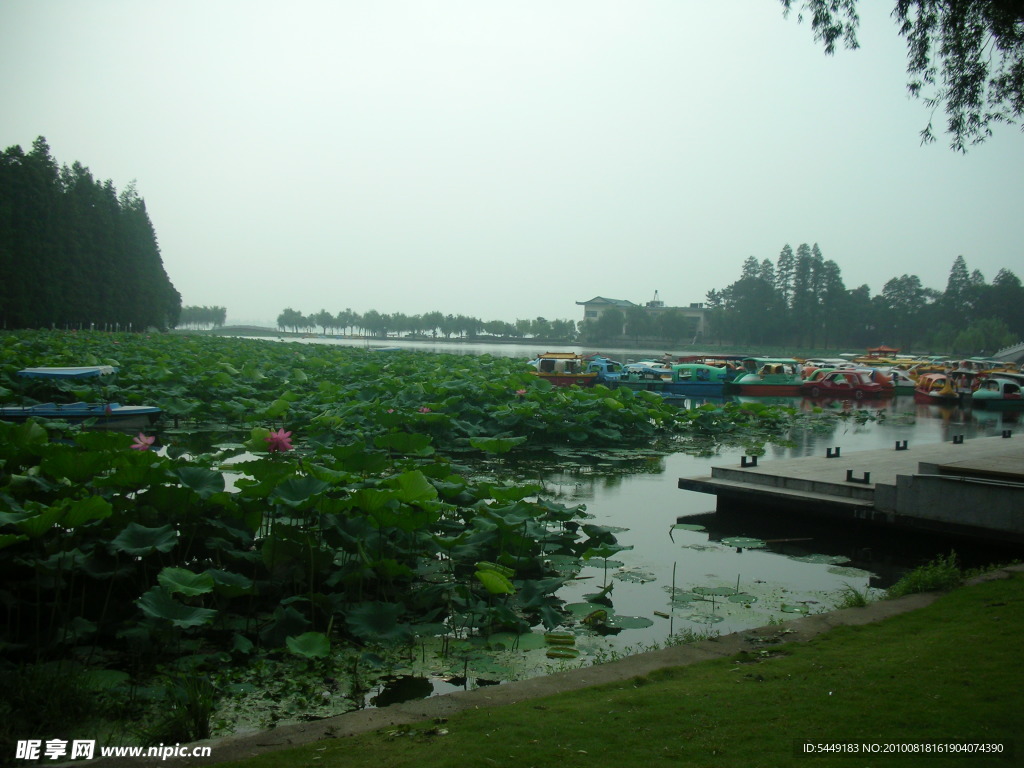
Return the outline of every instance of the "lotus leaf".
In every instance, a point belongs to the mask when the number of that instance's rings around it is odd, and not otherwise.
[[[736,590],[731,587],[709,587],[699,586],[692,589],[695,594],[709,596],[727,596],[735,594]]]
[[[636,567],[624,568],[618,570],[613,574],[613,578],[623,581],[642,584],[655,581],[657,577],[650,571]]]
[[[138,557],[145,556],[157,551],[165,553],[174,548],[178,540],[178,533],[171,524],[155,528],[145,526],[132,522],[127,525],[110,543],[111,550]]]
[[[724,622],[724,617],[712,614],[707,614],[695,613],[685,616],[687,620],[699,623],[705,623],[710,624]]]
[[[728,546],[745,549],[761,548],[766,547],[766,542],[761,539],[740,536],[738,537],[729,537],[721,539],[722,543]]]
[[[615,614],[607,618],[606,623],[608,627],[620,629],[635,629],[646,628],[652,626],[654,621],[646,617],[634,616],[624,616]]]
[[[488,592],[493,595],[498,594],[515,594],[515,588],[507,577],[502,574],[492,570],[477,570],[474,575],[483,585]]]
[[[165,567],[157,576],[158,582],[171,594],[180,593],[188,597],[209,593],[214,590],[214,577],[208,573],[197,574],[185,568],[171,567]]]
[[[360,638],[373,642],[404,642],[413,637],[409,625],[399,623],[398,619],[405,613],[405,606],[397,603],[367,602],[352,607],[346,617],[346,622],[350,630]]]
[[[758,601],[758,597],[756,596],[744,593],[738,593],[728,597],[729,602],[744,604],[751,604]]]
[[[596,611],[606,611],[606,607],[600,604],[583,602],[581,603],[572,603],[564,606],[565,610],[572,614],[578,619],[594,613]]]
[[[326,658],[330,653],[330,642],[325,634],[318,632],[307,632],[295,637],[290,636],[286,640],[287,648],[294,654],[307,658]]]
[[[183,485],[196,492],[200,497],[205,499],[215,493],[224,491],[225,487],[224,477],[220,472],[202,467],[179,467],[174,470],[174,474],[179,478]]]
[[[505,454],[528,439],[524,436],[516,437],[493,437],[489,438],[477,437],[470,437],[469,442],[472,447],[489,453],[500,454]]]
[[[790,559],[800,562],[816,564],[823,564],[840,565],[844,563],[849,562],[850,558],[840,555],[812,554],[804,556],[790,556]]]
[[[399,474],[395,480],[398,490],[398,498],[405,503],[418,503],[437,499],[438,493],[436,489],[420,469]]]
[[[0,534],[0,550],[23,541],[27,541],[29,537],[25,535],[15,534]]]
[[[549,658],[574,659],[580,655],[580,652],[578,648],[567,646],[557,646],[553,647],[549,647],[544,654]]]
[[[273,496],[289,506],[297,507],[318,494],[322,493],[329,487],[328,483],[309,476],[287,478],[275,488]]]
[[[147,616],[170,621],[173,625],[182,628],[195,627],[210,623],[217,614],[216,610],[189,606],[176,602],[163,587],[155,586],[139,598],[136,603]]]

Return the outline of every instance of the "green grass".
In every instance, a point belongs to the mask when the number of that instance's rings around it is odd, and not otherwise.
[[[940,556],[906,574],[886,591],[886,597],[892,599],[911,594],[933,591],[948,591],[958,586],[963,581],[963,574],[959,566],[955,552],[951,552],[947,557]]]
[[[951,591],[929,607],[864,626],[837,628],[809,642],[772,646],[733,658],[668,669],[634,680],[507,706],[463,712],[443,722],[389,729],[267,754],[234,766],[446,767],[451,766],[604,766],[622,768],[671,764],[727,767],[844,765],[953,766],[1013,765],[1024,747],[1019,743],[1014,757],[824,757],[797,756],[794,746],[804,742],[868,742],[975,741],[1011,743],[1020,732],[1019,707],[1024,676],[1020,665],[1021,637],[1024,632],[1024,576],[1016,573],[1012,579],[987,582]]]

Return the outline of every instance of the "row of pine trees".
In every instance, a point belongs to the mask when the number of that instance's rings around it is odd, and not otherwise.
[[[166,329],[176,324],[182,301],[164,269],[156,236],[143,201],[132,183],[119,194],[110,180],[101,182],[81,163],[58,166],[44,137],[38,137],[27,154],[20,146],[11,146],[0,155],[0,303],[0,327],[11,329],[36,327],[89,328],[120,330]]]

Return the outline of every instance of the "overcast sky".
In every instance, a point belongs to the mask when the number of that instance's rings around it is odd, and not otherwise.
[[[225,305],[230,322],[273,322],[283,308],[421,313],[434,310],[489,319],[581,318],[578,302],[599,295],[645,302],[657,291],[667,305],[687,305],[736,280],[746,256],[775,260],[784,244],[818,243],[825,258],[837,261],[849,289],[865,283],[877,294],[888,279],[908,272],[941,291],[957,254],[991,280],[1003,266],[1024,277],[1024,138],[1017,127],[997,127],[994,138],[963,156],[950,150],[944,134],[930,147],[918,143],[930,113],[906,95],[905,46],[888,14],[893,2],[862,1],[861,49],[826,57],[807,24],[784,18],[778,0],[419,0],[173,0],[0,0],[0,144],[28,148],[38,135],[45,136],[58,163],[80,162],[121,190],[135,179],[158,235],[165,267],[186,305]]]

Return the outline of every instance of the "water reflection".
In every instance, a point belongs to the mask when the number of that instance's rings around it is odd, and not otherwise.
[[[785,511],[752,508],[715,513],[716,497],[676,488],[677,478],[708,476],[713,466],[737,465],[750,448],[742,442],[727,446],[683,439],[675,452],[641,463],[599,461],[571,468],[561,464],[542,476],[549,489],[568,503],[584,503],[596,523],[626,529],[617,535],[619,543],[633,548],[615,555],[622,564],[613,570],[612,605],[618,614],[661,617],[648,629],[628,630],[602,641],[620,649],[665,642],[673,632],[684,630],[728,632],[758,626],[785,615],[782,609],[815,611],[831,609],[846,586],[869,592],[891,586],[905,571],[955,550],[963,565],[970,567],[1021,558],[1021,548],[872,526],[861,521],[830,521]],[[801,411],[830,410],[844,415],[826,427],[794,429],[783,441],[766,446],[764,461],[825,454],[827,449],[840,448],[843,453],[891,447],[905,440],[910,446],[948,441],[957,435],[971,438],[998,435],[1017,424],[1019,413],[977,411],[961,406],[920,405],[909,396],[896,396],[876,403],[787,399],[787,404]],[[593,570],[597,563],[583,571],[591,580],[567,585],[559,594],[568,602],[580,601],[602,575]],[[696,587],[700,591],[738,589],[753,600],[731,603],[726,598],[690,600]],[[740,535],[768,541],[763,549],[738,549],[722,541]],[[672,530],[677,520],[701,526],[706,530]],[[650,576],[640,582],[629,577],[639,571]]]

